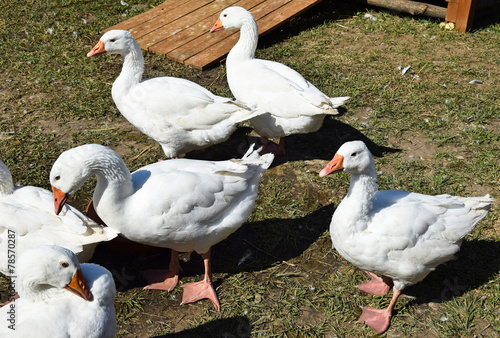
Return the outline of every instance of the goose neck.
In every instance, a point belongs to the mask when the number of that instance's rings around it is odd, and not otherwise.
[[[0,179],[0,196],[6,196],[10,195],[14,193],[14,187],[12,183],[12,181],[5,181],[5,182]]]
[[[257,25],[255,21],[252,16],[248,16],[250,17],[245,18],[240,29],[240,37],[237,43],[231,50],[228,56],[228,63],[232,60],[242,61],[246,60],[253,59],[256,51],[258,40],[258,30]]]
[[[10,172],[5,165],[4,166],[2,162],[0,162],[0,196],[5,196],[10,195],[14,193],[14,188],[12,176]]]
[[[113,85],[113,95],[116,90],[127,91],[133,86],[141,82],[144,69],[144,59],[140,47],[135,43],[133,47],[126,53],[122,53],[123,63],[121,73],[115,81]]]
[[[33,279],[23,279],[18,282],[17,290],[19,295],[24,299],[29,301],[34,302],[42,301],[59,297],[64,295],[67,291],[64,289],[60,289]]]
[[[349,191],[347,195],[344,199],[339,207],[342,211],[342,214],[345,219],[349,220],[346,224],[350,225],[352,231],[363,231],[369,220],[369,214],[372,208],[372,199],[377,191],[378,187],[377,181],[375,173],[371,174],[351,174]]]
[[[351,174],[349,192],[348,190],[347,198],[356,200],[361,204],[365,204],[369,203],[374,196],[378,189],[377,179],[374,172],[369,174]]]
[[[97,183],[94,195],[94,201],[96,205],[104,194],[119,194],[121,199],[133,193],[133,187],[131,175],[125,164],[121,158],[117,157],[101,156],[103,157],[96,157],[88,161],[86,164],[90,169],[89,176],[93,175],[97,175]]]

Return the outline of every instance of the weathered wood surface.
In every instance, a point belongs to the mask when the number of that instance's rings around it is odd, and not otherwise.
[[[406,13],[413,15],[422,15],[426,16],[439,18],[444,19],[446,15],[446,8],[444,7],[434,5],[423,2],[404,0],[355,0],[355,2],[362,3],[369,5],[374,6],[385,8],[395,11],[399,12]]]
[[[448,4],[446,17],[446,21],[454,22],[457,30],[461,32],[466,32],[471,28],[474,17],[475,10],[476,4],[476,0],[447,0]]]
[[[185,1],[168,0],[162,4],[148,11],[107,29],[122,29],[130,31],[142,49],[150,51],[199,69],[205,69],[219,62],[223,59],[237,41],[239,34],[238,30],[222,31],[211,34],[209,31],[223,9],[230,6],[241,6],[250,11],[255,17],[259,31],[259,36],[262,36],[299,15],[322,0],[192,0]]]
[[[396,0],[354,0],[354,1],[368,5],[380,7],[399,12],[408,13],[412,15],[421,15],[443,19],[454,23],[457,30],[463,32],[467,31],[471,28],[474,17],[476,7],[491,7],[499,4],[499,0],[485,0],[481,1],[477,0],[445,0],[448,2],[447,7],[429,4],[424,1]]]

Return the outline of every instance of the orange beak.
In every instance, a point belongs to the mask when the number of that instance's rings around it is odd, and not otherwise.
[[[334,158],[320,171],[319,176],[322,177],[326,176],[332,173],[341,171],[345,168],[343,166],[343,161],[344,157],[342,155],[336,154],[335,154]]]
[[[225,29],[224,28],[223,26],[220,18],[218,18],[216,22],[212,27],[210,31],[211,33],[221,30]]]
[[[93,300],[93,296],[85,281],[83,274],[80,268],[75,273],[71,281],[65,288],[66,289],[72,293],[80,297],[81,297],[87,301],[91,301]]]
[[[55,212],[57,216],[61,211],[69,196],[70,195],[63,192],[57,188],[53,186],[52,187],[52,188],[54,199]]]
[[[89,57],[102,53],[106,53],[105,46],[104,48],[104,44],[100,39],[97,44],[93,47],[91,51],[87,53],[87,57]]]

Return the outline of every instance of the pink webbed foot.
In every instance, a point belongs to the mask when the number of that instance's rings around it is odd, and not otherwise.
[[[153,289],[171,291],[174,289],[178,282],[179,278],[179,273],[182,272],[182,268],[180,266],[179,257],[179,253],[172,249],[169,270],[147,270],[142,272],[143,275],[147,280],[149,284],[143,289]]]
[[[362,314],[357,322],[364,323],[369,326],[378,334],[385,332],[388,328],[390,323],[391,315],[391,311],[387,309],[383,309],[363,308]]]
[[[203,280],[203,281],[187,284],[182,286],[183,288],[183,297],[181,305],[195,302],[203,299],[207,299],[211,300],[213,304],[217,311],[220,311],[220,304],[215,291],[213,287],[212,283]]]
[[[391,320],[392,312],[397,300],[401,293],[401,291],[393,287],[393,296],[388,307],[384,309],[363,308],[363,312],[358,321],[359,322],[364,323],[372,328],[378,334],[385,332],[388,328]]]
[[[178,273],[173,272],[169,270],[147,270],[142,272],[142,274],[146,279],[150,285],[145,286],[143,289],[172,291],[178,283],[179,276]]]
[[[392,280],[388,277],[384,276],[381,278],[371,272],[365,271],[371,278],[369,281],[366,281],[356,287],[361,290],[367,293],[375,296],[386,295],[389,291],[392,285]]]
[[[15,295],[5,302],[0,304],[0,307],[6,306],[8,304],[20,298],[20,296],[16,293]]]

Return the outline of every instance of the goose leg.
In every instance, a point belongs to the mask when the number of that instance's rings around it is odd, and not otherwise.
[[[268,147],[269,142],[268,137],[261,137],[262,149],[260,155],[265,154],[269,152]]]
[[[364,272],[372,278],[368,281],[366,281],[356,287],[361,290],[365,292],[375,296],[384,295],[388,293],[392,284],[392,279],[385,276],[379,277],[375,274],[368,271]]]
[[[17,292],[15,295],[5,302],[1,304],[0,303],[0,307],[2,307],[16,300],[17,299],[21,298],[20,297]]]
[[[147,270],[142,272],[143,275],[147,280],[150,284],[143,288],[146,289],[154,289],[170,291],[174,289],[178,282],[179,274],[182,270],[180,266],[179,258],[179,254],[176,250],[171,250],[171,258],[169,266],[169,270]]]
[[[204,261],[205,275],[203,281],[183,285],[183,297],[181,305],[195,302],[202,299],[210,299],[217,311],[220,311],[220,304],[215,291],[212,284],[211,255],[210,249],[207,253],[201,255]]]
[[[364,308],[362,314],[358,320],[359,323],[364,323],[374,329],[377,334],[380,334],[384,332],[389,328],[390,320],[392,315],[392,311],[398,298],[402,291],[393,288],[393,296],[389,305],[386,309],[382,309]]]
[[[277,153],[273,153],[276,155],[285,155],[285,137],[280,137],[279,142],[278,149]]]
[[[261,137],[262,147],[261,154],[269,153],[273,153],[275,155],[284,155],[285,153],[285,146],[284,137],[280,137],[279,144],[280,145],[276,145],[272,143],[270,145],[268,138],[266,137]]]

